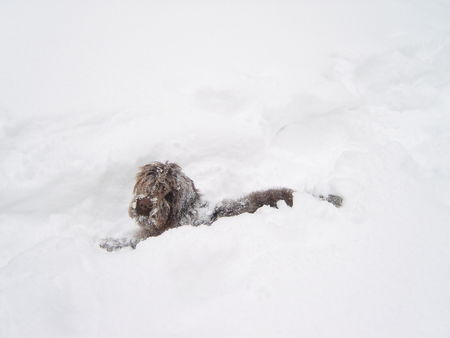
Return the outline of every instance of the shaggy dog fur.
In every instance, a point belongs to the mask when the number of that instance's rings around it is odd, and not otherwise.
[[[133,190],[134,195],[128,210],[129,215],[140,227],[140,231],[132,239],[106,239],[99,245],[109,251],[128,246],[135,248],[138,242],[152,236],[157,236],[169,229],[188,224],[196,226],[204,224],[209,225],[221,217],[235,216],[246,212],[253,213],[262,206],[266,205],[277,208],[277,202],[283,200],[288,206],[293,207],[293,190],[286,188],[271,189],[263,191],[253,192],[237,200],[225,200],[219,203],[212,209],[207,202],[202,201],[201,197],[192,180],[183,173],[178,165],[174,163],[167,163],[155,162],[142,166],[136,177],[136,183]],[[342,200],[339,196],[330,195],[326,197],[318,196],[332,203],[336,206],[340,206]]]
[[[177,164],[173,163],[165,163],[155,162],[143,166],[136,177],[136,183],[133,190],[134,196],[129,208],[129,216],[135,220],[142,229],[141,237],[157,236],[168,229],[176,227],[181,225],[195,222],[197,218],[197,209],[201,206],[200,195],[194,185],[193,181],[185,175]]]

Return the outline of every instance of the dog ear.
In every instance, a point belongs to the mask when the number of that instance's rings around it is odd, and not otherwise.
[[[149,217],[154,221],[156,228],[161,229],[167,229],[170,224],[169,219],[169,218],[171,211],[171,207],[168,201],[167,201],[163,198],[158,200],[157,200],[153,210],[150,213]]]

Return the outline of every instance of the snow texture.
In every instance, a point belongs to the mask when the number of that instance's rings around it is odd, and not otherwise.
[[[422,337],[450,337],[450,2],[446,0],[314,1],[107,1],[5,0],[0,3],[0,330],[1,338],[106,337]],[[178,162],[207,200],[218,201],[265,188],[285,186],[296,190],[293,209],[279,202],[279,211],[265,207],[252,214],[220,219],[211,226],[180,227],[140,243],[138,248],[109,253],[97,247],[101,237],[119,238],[136,228],[127,213],[138,166],[157,160]],[[313,197],[329,193],[343,196],[344,204],[340,209]]]

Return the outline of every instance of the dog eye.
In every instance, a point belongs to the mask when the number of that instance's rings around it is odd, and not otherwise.
[[[174,198],[174,196],[172,192],[169,192],[169,193],[165,195],[166,202],[167,201],[170,203],[172,203]]]

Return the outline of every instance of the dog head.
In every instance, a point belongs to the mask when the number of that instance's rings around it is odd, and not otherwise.
[[[141,167],[136,177],[136,183],[133,190],[134,196],[129,208],[129,215],[142,227],[148,230],[163,231],[177,225],[187,206],[192,205],[192,202],[198,198],[198,193],[192,181],[182,173],[181,169],[176,163],[168,163],[154,162]]]
[[[130,205],[129,213],[132,218],[135,218],[139,225],[145,228],[151,228],[162,229],[168,226],[170,216],[174,206],[173,202],[179,190],[177,179],[181,169],[176,163],[166,163],[154,162],[141,167],[136,177],[136,183],[133,190],[134,197]]]

